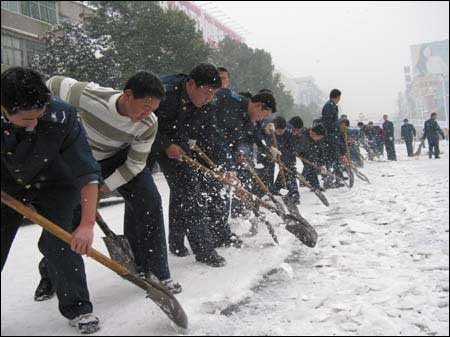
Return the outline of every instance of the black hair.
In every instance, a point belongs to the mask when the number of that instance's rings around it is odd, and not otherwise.
[[[374,124],[374,122],[373,121],[369,121],[368,125],[369,124]]]
[[[364,126],[364,123],[362,122],[358,122],[357,125],[358,127],[363,126]]]
[[[333,89],[330,93],[330,99],[333,99],[337,98],[341,96],[341,91],[338,89]]]
[[[405,123],[409,122],[409,120],[405,118],[404,121]]]
[[[261,90],[255,95],[250,98],[253,103],[261,102],[263,105],[263,110],[265,110],[272,109],[272,113],[274,113],[277,111],[276,108],[276,101],[271,91]]]
[[[297,117],[293,117],[289,122],[294,128],[298,129],[302,129],[304,125],[303,121],[300,117],[296,116]]]
[[[162,100],[165,98],[165,89],[163,84],[159,77],[154,74],[150,72],[144,71],[139,71],[130,78],[127,82],[124,88],[124,91],[130,89],[133,93],[133,98],[138,99],[152,97]]]
[[[310,129],[312,131],[318,135],[322,136],[326,136],[327,132],[325,127],[321,124],[319,124]]]
[[[227,69],[224,67],[219,67],[216,69],[220,72],[224,72],[229,73]]]
[[[347,119],[341,119],[339,122],[340,125],[343,124],[347,127],[351,126],[350,125],[350,121]]]
[[[433,118],[431,117],[437,116],[437,113],[435,112],[433,112],[430,117]]]
[[[218,89],[221,88],[222,83],[219,71],[214,65],[206,63],[202,63],[197,66],[193,69],[189,75],[189,79],[193,79],[197,87],[203,86],[210,87]]]
[[[282,117],[281,116],[274,118],[272,122],[275,126],[275,129],[280,130],[286,129],[287,125],[287,123],[285,119]]]
[[[43,76],[38,72],[32,69],[21,67],[11,67],[1,74],[1,104],[10,115],[14,115],[20,110],[28,110],[41,109],[47,105],[50,101],[52,96],[50,91],[45,84]]]
[[[253,97],[252,93],[249,91],[241,91],[243,92],[239,92],[239,95],[247,98],[250,99]]]

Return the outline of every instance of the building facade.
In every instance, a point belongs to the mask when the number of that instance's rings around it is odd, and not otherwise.
[[[30,64],[35,54],[44,52],[45,47],[41,40],[44,35],[52,26],[57,24],[63,19],[75,22],[79,21],[79,15],[83,13],[91,13],[92,9],[81,2],[75,1],[1,1],[1,63],[10,65],[27,66]]]

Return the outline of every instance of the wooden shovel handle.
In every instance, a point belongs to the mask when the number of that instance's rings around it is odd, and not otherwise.
[[[33,222],[39,225],[58,238],[70,245],[73,238],[71,234],[25,205],[8,194],[2,191],[1,192],[1,201],[5,204]],[[128,270],[121,265],[110,259],[96,250],[92,248],[91,258],[122,276],[129,274]]]

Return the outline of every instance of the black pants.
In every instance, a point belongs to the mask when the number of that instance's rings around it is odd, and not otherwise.
[[[167,248],[163,215],[161,198],[149,169],[145,168],[143,171],[126,184],[119,187],[118,191],[124,199],[125,203],[124,226],[124,234],[127,238],[130,244],[138,270],[143,272],[150,271],[161,280],[165,280],[171,277],[168,264]],[[102,176],[105,178],[109,176],[126,161],[128,150],[127,148],[114,156],[105,160],[99,162],[102,170]],[[74,224],[79,223],[81,216],[81,208],[79,204],[75,211],[74,220]]]
[[[289,192],[287,196],[287,197],[291,203],[296,204],[300,203],[300,195],[296,177],[295,175],[290,173],[290,172],[285,171],[286,181],[286,187]],[[282,180],[281,173],[280,171],[274,185],[274,189],[277,193],[283,188],[282,184]],[[291,165],[289,165],[289,169],[294,172],[295,172],[296,168],[295,166]]]
[[[413,145],[413,140],[411,139],[405,139],[405,142],[407,150],[407,155],[410,157],[412,157],[414,152]]]
[[[394,141],[388,140],[386,140],[385,143],[386,150],[387,154],[388,160],[394,161],[397,160],[396,155],[395,145]]]
[[[435,157],[435,158],[439,158],[440,155],[439,140],[432,140],[428,139],[429,153],[429,157],[431,160],[433,153]]]
[[[205,201],[206,207],[207,221],[213,242],[215,246],[219,246],[230,239],[233,234],[231,231],[228,221],[230,210],[230,189],[224,186],[220,183],[207,180],[204,184],[202,190],[206,192],[206,197]]]
[[[44,256],[45,261],[39,266],[44,268],[44,276],[48,278],[55,288],[58,300],[59,309],[62,315],[68,319],[72,319],[80,315],[91,313],[93,309],[89,296],[86,280],[84,263],[82,257],[71,250],[70,246],[43,229],[43,231],[38,243],[39,249]],[[80,201],[79,193],[74,186],[58,186],[47,190],[43,189],[38,192],[37,196],[27,201],[35,206],[36,211],[70,233],[75,229],[72,225],[73,212],[75,207]],[[1,265],[2,271],[6,262],[10,249],[23,217],[12,209],[2,204],[1,209]]]
[[[338,141],[338,134],[336,133],[330,132],[325,139],[324,146],[324,156],[325,164],[328,169],[334,169],[338,168],[338,160],[339,162],[338,154],[339,150],[337,145]]]
[[[169,244],[175,248],[184,246],[184,238],[186,234],[194,254],[198,257],[208,256],[214,249],[214,244],[208,227],[205,196],[204,191],[201,190],[203,176],[180,162],[166,158],[158,160],[170,188],[169,215]]]
[[[304,168],[303,169],[302,174],[305,178],[312,186],[313,188],[318,189],[320,188],[320,184],[319,182],[317,169],[313,166],[312,165],[304,164]]]

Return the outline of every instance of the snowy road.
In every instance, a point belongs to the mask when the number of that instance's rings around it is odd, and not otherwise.
[[[356,179],[355,188],[326,192],[332,206],[326,209],[310,193],[303,189],[301,212],[318,230],[320,239],[317,248],[309,249],[301,245],[280,227],[276,228],[281,243],[279,248],[270,245],[270,238],[262,226],[257,237],[245,239],[247,246],[241,250],[229,249],[219,251],[228,259],[228,266],[220,269],[212,269],[194,262],[192,256],[182,259],[171,257],[170,262],[174,279],[182,283],[185,291],[178,297],[190,319],[190,329],[186,332],[179,331],[151,304],[144,300],[141,292],[91,261],[87,261],[89,285],[96,313],[102,321],[103,328],[98,335],[174,335],[178,334],[243,335],[449,335],[449,176],[448,147],[442,143],[445,154],[441,160],[429,160],[424,155],[419,159],[404,158],[404,145],[398,145],[399,161],[394,163],[382,162],[367,163],[363,171],[372,180],[372,186]],[[69,335],[73,333],[58,313],[55,299],[45,303],[33,303],[32,296],[38,281],[37,265],[40,255],[36,247],[39,230],[36,226],[28,226],[20,230],[1,278],[1,335]],[[120,233],[123,206],[115,206],[102,210],[105,219]],[[167,187],[163,181],[158,181],[167,204]],[[237,231],[245,232],[250,224],[240,223]],[[101,247],[100,235],[97,231],[95,245]]]

